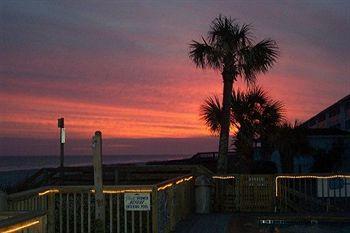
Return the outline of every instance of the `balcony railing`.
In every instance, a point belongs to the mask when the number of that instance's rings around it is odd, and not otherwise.
[[[19,232],[24,231],[28,233],[42,233],[46,232],[45,225],[46,227],[46,213],[42,211],[22,211],[20,212],[8,211],[6,212],[0,212],[0,232],[3,233]]]
[[[169,232],[174,230],[176,223],[185,217],[193,211],[193,175],[187,175],[164,181],[162,183],[151,185],[104,186],[103,191],[105,199],[105,232],[140,232],[144,233],[153,232]],[[48,233],[58,232],[60,233],[95,232],[95,195],[93,186],[55,186],[51,187],[43,187],[9,195],[7,199],[8,209],[14,213],[20,213],[24,211],[38,212],[43,213],[41,221],[33,217],[31,222],[40,221],[41,231],[32,231],[41,233],[50,232]],[[141,193],[150,195],[150,209],[141,211],[133,210],[126,210],[124,201],[126,193]],[[25,226],[24,222],[11,220],[11,224],[6,225],[15,229],[17,225]]]
[[[350,174],[287,174],[273,175],[231,174],[233,175],[217,176],[213,176],[215,186],[214,207],[217,211],[232,212],[280,212],[287,213],[289,212],[308,213],[312,212],[317,213],[339,213],[350,212]]]

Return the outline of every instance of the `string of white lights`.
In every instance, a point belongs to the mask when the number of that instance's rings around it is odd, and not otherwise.
[[[39,220],[35,220],[35,221],[30,222],[26,224],[21,225],[17,227],[1,232],[3,233],[10,233],[25,229],[26,228],[33,226],[40,223],[40,221]]]
[[[124,189],[120,190],[103,190],[103,193],[110,194],[116,194],[129,192],[140,193],[148,192],[152,192],[152,189]],[[190,180],[194,177],[192,176],[188,176],[190,177],[183,178],[178,180],[173,183],[174,182],[169,183],[157,188],[157,191],[163,190],[170,187],[174,185],[177,185]],[[58,193],[61,191],[58,189],[48,189],[48,190],[38,193],[39,196],[41,196],[52,193]],[[96,191],[93,189],[89,190],[94,193]]]
[[[278,180],[281,179],[326,179],[343,178],[350,178],[350,175],[342,175],[336,174],[338,175],[321,176],[313,175],[298,175],[294,176],[286,175],[276,176],[275,181],[275,196],[278,197]]]
[[[219,179],[223,180],[230,179],[235,179],[235,177],[233,176],[212,176],[213,179]]]

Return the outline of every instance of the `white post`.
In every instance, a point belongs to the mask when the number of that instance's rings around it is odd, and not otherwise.
[[[95,232],[105,232],[105,207],[103,190],[102,163],[102,135],[100,131],[96,131],[94,138],[93,136],[92,148],[93,156],[94,176],[95,198],[95,226],[97,231]]]

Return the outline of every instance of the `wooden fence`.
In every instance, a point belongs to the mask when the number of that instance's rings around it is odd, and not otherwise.
[[[176,223],[185,217],[193,211],[192,205],[193,201],[193,176],[189,175],[165,181],[156,185],[111,186],[104,186],[106,218],[105,232],[145,233],[152,232],[156,233],[158,232],[167,233],[173,230]],[[62,186],[58,187],[45,187],[13,194],[8,196],[8,208],[12,211],[46,211],[48,220],[44,223],[46,231],[50,233],[57,232],[61,233],[94,232],[95,228],[94,220],[95,208],[94,191],[93,186]],[[146,193],[150,195],[150,200],[151,208],[147,211],[127,211],[124,207],[124,195],[127,193]]]
[[[350,175],[344,174],[294,174],[272,175],[265,175],[233,174],[224,176],[213,176],[214,184],[214,192],[213,199],[215,211],[232,212],[350,212]]]
[[[343,174],[322,174],[302,175],[288,174],[290,175],[277,176],[275,179],[275,185],[276,207],[278,212],[287,212],[291,211],[298,212],[350,212],[350,176]]]
[[[157,221],[153,223],[154,228],[158,230],[155,232],[162,233],[171,232],[174,230],[177,223],[187,217],[193,211],[194,207],[194,200],[193,175],[188,177],[184,177],[180,179],[175,179],[161,183],[157,185],[157,191],[154,196],[154,205],[156,216],[152,219],[157,219]]]
[[[323,174],[303,175],[299,174],[271,175],[240,175],[235,174],[223,176],[213,176],[214,184],[213,194],[214,210],[222,212],[310,212],[314,211],[321,212],[341,212],[350,210],[350,175],[342,174]],[[191,174],[172,179],[153,185],[132,185],[124,186],[118,185],[104,186],[105,206],[106,216],[105,232],[144,233],[168,233],[173,231],[177,223],[193,212],[194,198],[194,178]],[[40,218],[36,220],[41,231],[33,231],[41,233],[49,232],[50,233],[57,232],[61,233],[94,232],[95,207],[94,192],[93,186],[54,186],[35,189],[9,195],[7,199],[8,210],[15,214],[24,213],[30,214],[37,213],[45,213]],[[126,193],[138,193],[149,194],[150,200],[150,209],[143,211],[133,211],[126,210],[124,201]],[[26,226],[21,219],[8,221],[0,218],[0,232],[6,232],[1,228],[6,224],[7,229],[14,229],[18,226]]]
[[[274,209],[274,181],[273,176],[267,175],[235,175],[223,176],[213,176],[214,180],[215,188],[215,193],[216,197],[214,200],[214,206],[217,211],[231,212],[272,212]]]
[[[7,211],[5,212],[1,212],[0,215],[0,232],[3,233],[9,233],[14,232],[19,233],[23,232],[30,233],[42,233],[46,232],[46,215],[45,213],[41,211],[29,212],[15,212]]]

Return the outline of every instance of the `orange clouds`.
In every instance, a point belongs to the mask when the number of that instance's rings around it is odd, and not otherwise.
[[[237,18],[242,23],[252,23],[257,40],[269,37],[276,40],[281,49],[281,56],[274,68],[266,75],[259,76],[258,82],[275,99],[285,103],[287,118],[292,121],[296,118],[304,120],[331,104],[348,93],[350,88],[348,74],[349,60],[348,32],[346,23],[348,18],[347,7],[338,7],[336,13],[329,9],[336,5],[293,3],[286,7],[284,3],[247,3],[232,1],[217,3],[179,3],[173,4],[158,2],[153,5],[121,3],[115,4],[70,4],[64,7],[60,4],[25,2],[12,1],[5,4],[1,27],[4,43],[0,43],[1,50],[0,85],[0,126],[4,135],[15,137],[56,138],[58,134],[57,117],[65,117],[68,138],[89,138],[95,130],[102,130],[105,137],[145,138],[184,137],[209,136],[209,132],[198,118],[199,108],[206,96],[222,93],[222,83],[219,72],[203,71],[195,68],[188,57],[188,45],[192,39],[200,39],[207,31],[211,20],[220,13]],[[245,86],[241,80],[233,85],[244,90]]]
[[[62,99],[56,99],[31,96],[18,95],[14,96],[1,94],[1,105],[9,110],[5,112],[1,115],[3,133],[9,136],[18,136],[55,137],[57,133],[56,121],[58,117],[64,116],[66,120],[67,133],[73,137],[89,137],[96,130],[102,130],[106,137],[125,137],[129,138],[148,137],[180,137],[203,136],[207,134],[207,132],[199,121],[197,112],[192,113],[168,112],[157,110],[151,110],[146,107],[130,108],[74,101],[69,101]],[[15,105],[15,111],[10,109]]]

